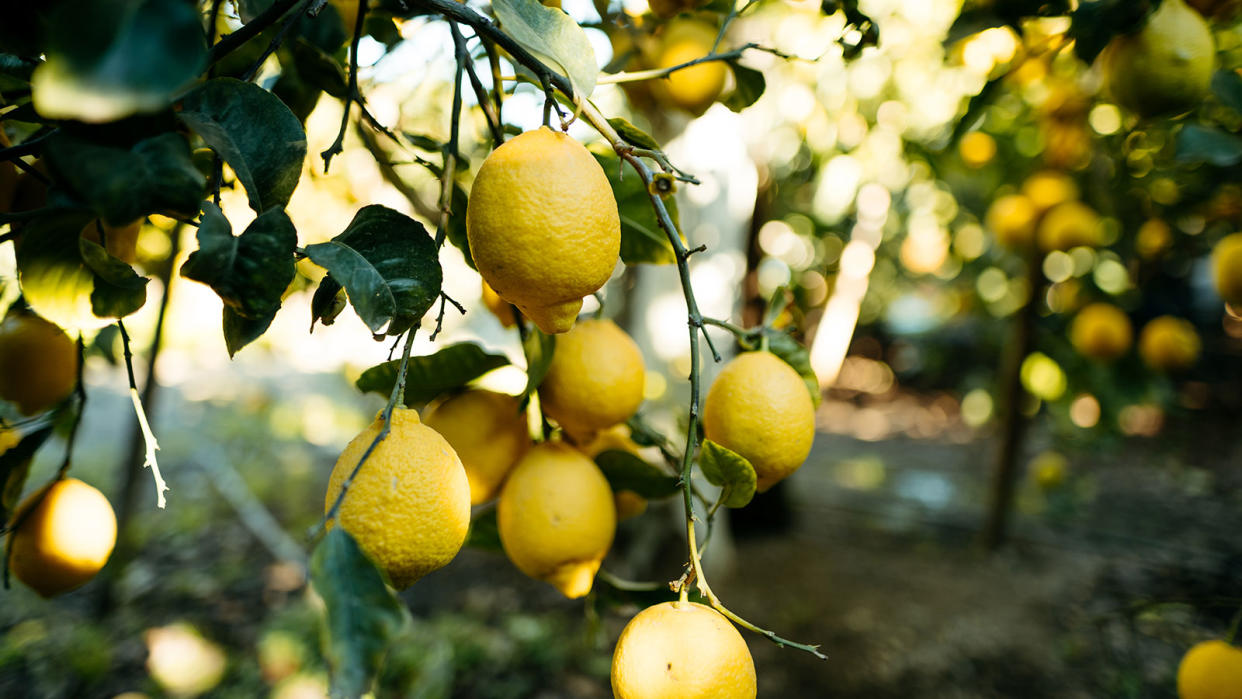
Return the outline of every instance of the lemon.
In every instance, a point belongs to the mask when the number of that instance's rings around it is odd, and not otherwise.
[[[493,151],[480,167],[468,201],[466,219],[470,249],[479,272],[500,297],[513,304],[546,333],[563,333],[572,328],[584,296],[597,291],[611,276],[620,252],[620,223],[618,207],[605,173],[587,149],[570,137],[543,127],[521,134]]]
[[[1138,229],[1135,241],[1135,249],[1140,258],[1147,260],[1153,260],[1163,255],[1171,246],[1173,241],[1171,228],[1164,220],[1156,218],[1145,221]]]
[[[989,207],[985,215],[985,226],[993,233],[1000,244],[1010,248],[1023,248],[1029,245],[1033,239],[1036,221],[1039,212],[1029,197],[1021,194],[1013,194],[996,198]]]
[[[0,373],[0,398],[14,403],[23,414],[32,415],[52,407],[67,397],[74,389],[77,379],[77,350],[73,341],[58,327],[40,317],[27,313],[14,313],[0,322]]]
[[[1211,78],[1215,65],[1215,47],[1212,33],[1205,20],[1181,0],[1163,0],[1141,30],[1134,34],[1115,37],[1102,55],[1105,78],[1109,92],[1117,103],[1143,116],[1183,112],[1195,107],[1209,93]]]
[[[399,407],[393,410],[391,432],[374,450],[351,485],[338,513],[338,521],[387,575],[394,587],[404,589],[426,574],[449,564],[464,543],[470,520],[470,487],[464,468],[450,444],[439,433],[420,422],[417,411]],[[350,475],[383,426],[382,414],[347,445],[332,470],[325,499],[325,513],[333,506],[344,480]]]
[[[595,464],[574,448],[560,442],[546,442],[533,447],[516,465],[503,486],[497,509],[498,529],[504,551],[517,568],[530,577],[548,582],[569,598],[580,598],[590,592],[594,577],[613,540],[616,518],[612,494],[608,482]]]
[[[517,398],[509,395],[483,390],[468,390],[449,398],[438,404],[426,415],[425,424],[442,435],[452,447],[462,462],[470,487],[472,506],[494,499],[510,469],[525,452],[531,443],[527,418]]]
[[[65,478],[56,481],[25,499],[14,512],[13,522],[20,522],[9,543],[11,548],[10,569],[17,578],[46,599],[85,585],[107,563],[116,541],[117,525],[112,508],[106,497],[95,488],[77,479]]]
[[[1215,246],[1212,253],[1212,268],[1214,284],[1218,294],[1226,303],[1236,306],[1242,305],[1242,233],[1236,233],[1223,237]]]
[[[723,61],[710,61],[675,71],[662,80],[653,82],[653,89],[657,97],[696,115],[706,110],[720,94],[725,84],[727,69]],[[715,41],[717,30],[714,26],[698,20],[688,19],[678,19],[672,21],[665,27],[655,65],[659,69],[666,69],[704,57],[710,52]]]
[[[630,426],[623,424],[618,424],[598,432],[591,441],[578,447],[589,458],[594,459],[599,453],[610,450],[624,451],[640,458],[641,447],[632,440]],[[640,515],[646,511],[648,504],[645,498],[630,490],[619,490],[614,493],[614,504],[616,508],[618,521],[629,519]]]
[[[1198,643],[1187,651],[1180,662],[1177,675],[1178,699],[1242,699],[1242,650],[1220,640],[1212,640]]]
[[[619,637],[612,659],[611,680],[614,696],[618,699],[755,699],[757,692],[756,672],[748,647],[740,634],[726,618],[708,606],[690,602],[666,602],[645,609],[630,620]]]
[[[81,236],[97,244],[103,245],[107,253],[133,266],[136,260],[136,254],[137,240],[142,227],[143,219],[138,219],[127,224],[119,226],[114,226],[98,221],[93,221],[89,223],[82,229]],[[102,228],[104,240],[101,244],[100,228]]]
[[[486,309],[506,328],[510,328],[516,326],[516,320],[511,305],[500,297],[485,281],[481,281],[481,300]]]
[[[1112,361],[1124,355],[1131,345],[1133,332],[1130,320],[1122,310],[1108,303],[1094,303],[1085,307],[1076,315],[1071,324],[1070,335],[1071,344],[1082,356],[1101,361]]]
[[[591,319],[583,322],[558,339],[548,373],[539,388],[541,404],[546,415],[555,420],[579,443],[589,441],[594,432],[625,421],[636,412],[643,398],[645,371],[642,354],[632,339],[611,320]]]
[[[1031,174],[1022,184],[1022,194],[1027,197],[1039,213],[1044,212],[1059,204],[1077,199],[1079,195],[1079,189],[1073,178],[1063,172],[1055,170],[1042,170]]]
[[[997,146],[993,137],[983,131],[972,131],[961,138],[958,145],[960,156],[965,164],[972,168],[980,168],[992,161],[997,151]]]
[[[1040,248],[1045,251],[1064,250],[1080,246],[1095,246],[1101,244],[1101,218],[1091,207],[1078,201],[1068,201],[1055,206],[1045,213],[1038,226],[1037,236]]]
[[[1191,366],[1197,361],[1201,348],[1201,341],[1192,323],[1182,318],[1166,315],[1151,320],[1141,331],[1138,344],[1139,353],[1146,364],[1154,369],[1162,371],[1176,371],[1185,369]]]
[[[750,461],[757,473],[757,488],[761,493],[802,466],[810,451],[815,433],[814,407],[806,385],[795,370],[773,353],[760,351],[741,354],[727,364],[713,382],[704,401],[703,416],[704,433],[707,438],[732,450]]]

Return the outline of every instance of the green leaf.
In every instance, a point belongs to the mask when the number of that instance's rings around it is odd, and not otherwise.
[[[534,394],[543,381],[549,371],[555,350],[556,336],[547,334],[532,326],[528,334],[522,343],[524,355],[527,363],[527,382],[523,392],[524,397]]]
[[[139,112],[155,112],[169,105],[173,95],[200,74],[206,64],[207,48],[195,5],[179,0],[129,0],[121,1],[73,0],[61,3],[46,21],[51,30],[46,60],[32,75],[32,97],[37,110],[45,117],[98,123],[112,121]]]
[[[1074,53],[1089,66],[1096,58],[1116,36],[1136,32],[1145,24],[1147,18],[1159,4],[1159,0],[1097,0],[1093,2],[1081,2],[1071,16],[1071,23],[1068,36],[1075,40]]]
[[[656,140],[623,117],[615,117],[607,120],[609,124],[625,142],[642,148],[658,151],[662,150]]]
[[[88,129],[64,128],[49,140],[46,147],[47,159],[58,180],[95,210],[106,223],[121,226],[156,212],[179,218],[191,218],[196,215],[205,191],[205,179],[193,162],[189,146],[182,134],[163,133],[129,145],[106,140],[99,134]],[[94,141],[91,135],[101,136]]]
[[[472,269],[476,269],[470,249],[466,227],[466,214],[468,199],[466,192],[460,185],[454,183],[451,199],[451,212],[448,219],[447,236],[448,241],[461,251],[468,266]]]
[[[676,262],[676,256],[664,230],[660,225],[648,191],[637,174],[626,166],[622,169],[622,162],[612,149],[605,146],[596,146],[590,149],[608,178],[618,204],[622,235],[620,253],[625,264],[672,264]],[[674,224],[679,225],[679,219],[675,196],[669,194],[661,197]]]
[[[727,63],[733,72],[736,86],[734,90],[721,101],[726,107],[735,112],[739,112],[755,103],[762,95],[766,87],[766,80],[761,72],[741,65],[735,60],[728,60]]]
[[[240,316],[251,319],[261,319],[271,315],[281,306],[281,297],[296,273],[293,255],[296,244],[296,233],[287,215],[281,209],[272,209],[258,216],[240,236],[233,237],[229,223],[218,207],[208,202],[203,204],[203,217],[197,234],[199,249],[191,253],[181,270],[182,276],[207,284]]]
[[[310,561],[311,583],[325,605],[325,654],[331,670],[331,691],[333,696],[358,697],[369,691],[389,645],[409,623],[408,612],[386,584],[380,572],[349,534],[338,526],[330,530],[315,548]]]
[[[700,448],[699,457],[699,465],[704,475],[712,484],[722,487],[721,501],[724,505],[731,508],[743,507],[750,502],[755,492],[757,477],[753,467],[746,458],[710,440],[704,440]]]
[[[818,379],[811,366],[809,352],[805,347],[786,332],[768,328],[764,331],[768,341],[770,351],[791,366],[804,381],[815,405],[819,405],[821,398],[821,393]]]
[[[298,119],[278,97],[254,84],[230,78],[216,78],[196,87],[182,99],[178,117],[199,135],[232,169],[247,192],[251,208],[258,212],[287,205],[300,177],[307,150],[305,134]]]
[[[317,87],[333,97],[344,98],[348,88],[347,75],[341,63],[323,50],[305,39],[299,37],[288,46],[299,77],[308,84]]]
[[[538,0],[492,0],[493,12],[505,30],[515,41],[550,68],[559,70],[570,82],[576,97],[580,99],[589,98],[594,89],[598,71],[594,49],[581,26],[560,9],[543,6]]]
[[[276,314],[275,310],[265,315],[251,318],[240,315],[237,311],[225,304],[222,311],[222,329],[228,354],[231,358],[241,349],[260,337],[268,329]]]
[[[614,492],[628,490],[648,499],[664,498],[675,494],[679,488],[679,479],[669,475],[635,455],[623,450],[606,450],[596,455],[594,460],[607,479]]]
[[[344,309],[347,303],[343,287],[329,276],[325,275],[321,280],[312,297],[311,309],[312,315],[311,329],[313,332],[314,324],[317,320],[326,326],[332,325],[337,317]]]
[[[1183,162],[1206,162],[1219,167],[1228,167],[1242,162],[1242,138],[1215,128],[1196,124],[1188,124],[1178,133],[1176,143],[1176,159]]]
[[[1211,84],[1212,91],[1221,102],[1221,103],[1237,112],[1242,112],[1242,76],[1235,71],[1222,69],[1217,71],[1213,76]]]
[[[103,246],[79,236],[78,245],[82,259],[95,275],[94,287],[91,293],[92,312],[98,317],[124,317],[137,311],[144,305],[147,297],[146,287],[149,280],[137,274],[130,265],[108,253]]]
[[[496,508],[491,508],[472,518],[464,545],[470,547],[488,551],[502,552],[503,548],[499,535]]]
[[[360,210],[343,233],[328,242],[307,246],[307,255],[316,264],[327,269],[332,278],[344,287],[356,312],[374,334],[386,328],[387,335],[400,335],[418,322],[438,297],[441,289],[442,271],[434,242],[422,225],[405,215],[380,205],[371,205]]]
[[[0,454],[0,524],[7,524],[10,516],[19,502],[29,471],[30,464],[35,453],[53,432],[53,425],[49,424],[22,437],[18,444]]]
[[[411,357],[408,364],[405,391],[405,405],[412,406],[426,404],[440,395],[462,387],[471,381],[493,370],[509,363],[504,355],[489,353],[476,343],[463,342],[447,346],[430,355]],[[392,360],[367,369],[356,381],[356,386],[363,392],[375,392],[385,396],[390,394],[395,383],[400,360]]]

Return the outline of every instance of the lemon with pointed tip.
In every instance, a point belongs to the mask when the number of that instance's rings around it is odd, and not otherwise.
[[[530,577],[548,582],[568,598],[580,598],[590,591],[596,573],[613,540],[616,518],[612,492],[606,479],[594,463],[573,447],[559,442],[544,442],[529,450],[511,472],[502,489],[497,508],[498,529],[504,551],[517,568]]]
[[[67,397],[74,389],[77,379],[77,352],[74,342],[59,327],[38,316],[28,313],[12,313],[0,323],[0,390],[0,399],[13,402],[24,415],[32,415],[52,407]]]
[[[1242,306],[1242,233],[1233,233],[1221,239],[1213,248],[1211,259],[1213,281],[1218,294],[1227,303],[1233,306]]]
[[[392,412],[391,429],[363,464],[345,496],[336,519],[376,564],[385,571],[389,580],[398,590],[409,586],[423,576],[450,563],[463,545],[470,522],[470,487],[464,468],[450,444],[436,431],[421,423],[415,410],[398,407]],[[382,413],[346,446],[333,468],[325,498],[325,514],[332,508],[346,478],[350,475],[383,427]]]
[[[642,354],[634,340],[612,321],[605,319],[591,319],[579,323],[573,330],[558,338],[549,370],[539,388],[539,395],[545,415],[555,420],[579,443],[588,442],[596,431],[624,422],[636,412],[643,399],[645,372]]]
[[[614,651],[611,670],[611,683],[615,699],[755,699],[757,692],[757,682],[753,660],[745,641],[728,619],[710,607],[698,603],[674,601],[648,607],[631,619],[621,633]]]
[[[472,506],[492,500],[499,492],[501,484],[512,467],[530,446],[531,440],[525,411],[520,409],[520,402],[514,396],[485,390],[471,389],[446,399],[432,408],[425,418],[425,424],[440,433],[451,445],[463,464],[470,487]]]
[[[1108,303],[1098,302],[1084,307],[1074,318],[1070,327],[1070,342],[1081,355],[1098,361],[1107,362],[1115,360],[1125,354],[1131,346],[1133,335],[1132,327],[1128,316],[1119,308]]]
[[[1140,334],[1138,347],[1140,356],[1148,366],[1159,371],[1180,371],[1188,368],[1196,362],[1201,350],[1201,340],[1192,323],[1187,320],[1173,316],[1166,315],[1155,318],[1146,324]]]
[[[16,577],[43,597],[49,598],[77,588],[92,579],[107,562],[115,544],[117,529],[115,515],[107,498],[93,486],[74,478],[63,478],[27,497],[15,511],[12,521],[18,523],[16,531],[10,534],[10,569]]]
[[[545,333],[565,333],[574,325],[583,297],[598,290],[611,277],[620,252],[620,220],[617,202],[604,171],[587,149],[568,135],[543,127],[521,134],[494,150],[483,162],[473,184],[466,211],[467,237],[478,271],[500,297],[515,305]]]
[[[1197,644],[1188,650],[1180,662],[1177,675],[1178,699],[1242,699],[1242,650],[1220,640],[1209,640]]]
[[[1215,43],[1208,23],[1182,0],[1163,0],[1137,33],[1115,37],[1101,56],[1108,90],[1117,103],[1143,116],[1183,112],[1193,108],[1208,94],[1215,65]]]
[[[740,354],[727,364],[713,382],[704,401],[703,424],[705,437],[747,458],[757,472],[757,491],[763,492],[798,469],[809,455],[815,432],[814,406],[806,384],[790,365],[770,352],[758,351]]]

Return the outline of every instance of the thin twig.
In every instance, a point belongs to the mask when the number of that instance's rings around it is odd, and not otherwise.
[[[718,53],[712,52],[698,58],[668,67],[636,71],[624,71],[611,74],[601,74],[597,80],[597,84],[611,84],[641,81],[659,78],[664,78],[675,72],[701,64],[710,62],[736,60],[747,50],[754,49],[765,50],[761,45],[751,42],[726,52]]]
[[[324,173],[328,172],[331,160],[336,155],[343,151],[345,134],[348,124],[351,105],[358,94],[358,49],[363,30],[365,17],[369,6],[368,2],[360,2],[351,40],[347,92],[344,100],[342,117],[336,140],[330,147],[321,153],[324,163]],[[360,109],[365,109],[360,105]]]
[[[480,107],[483,112],[491,134],[494,148],[504,143],[503,131],[500,120],[476,71],[473,60],[469,53],[466,42],[457,23],[453,21],[449,22],[459,60],[464,53],[465,57],[463,64]]]
[[[211,47],[208,54],[208,64],[215,64],[273,24],[277,21],[302,0],[278,0],[249,22],[240,27],[237,31],[227,35]],[[214,26],[210,29],[214,34]]]
[[[301,0],[301,5],[293,11],[288,13],[281,22],[276,34],[261,54],[243,74],[240,79],[244,81],[250,81],[266,61],[280,46],[293,25],[315,0]]]
[[[134,409],[145,444],[144,461],[144,467],[150,468],[156,489],[157,507],[161,509],[165,508],[166,502],[164,493],[170,489],[162,477],[155,452],[159,450],[158,444],[151,428],[144,410],[133,371],[133,357],[130,345],[130,340],[122,320],[118,318],[117,324],[122,340],[124,358],[129,384],[129,392]]]
[[[440,207],[435,238],[436,249],[442,246],[447,234],[449,219],[452,214],[451,206],[459,144],[460,120],[462,105],[462,79],[465,65],[470,59],[464,40],[457,42],[455,55],[456,61],[455,77],[453,85],[452,108],[450,119],[450,129],[449,140],[444,146],[442,152],[443,163],[441,173]],[[456,39],[461,36],[455,22],[448,20]]]

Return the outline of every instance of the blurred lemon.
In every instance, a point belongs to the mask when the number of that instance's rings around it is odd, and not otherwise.
[[[1182,112],[1192,109],[1208,94],[1215,65],[1215,47],[1212,33],[1205,20],[1181,0],[1163,0],[1139,32],[1115,37],[1101,56],[1108,90],[1117,103],[1143,116]]]
[[[1116,306],[1106,303],[1094,303],[1085,307],[1076,315],[1071,324],[1070,335],[1071,344],[1082,356],[1101,361],[1112,361],[1124,355],[1131,345],[1133,333],[1130,321],[1124,312]]]
[[[1063,203],[1077,199],[1079,195],[1079,189],[1073,178],[1063,172],[1055,170],[1042,170],[1031,174],[1022,184],[1022,194],[1028,198],[1037,211],[1041,213]]]
[[[1102,223],[1097,213],[1090,207],[1078,201],[1068,201],[1052,207],[1040,221],[1037,233],[1040,248],[1045,251],[1064,250],[1080,246],[1095,246],[1100,244]]]
[[[1137,253],[1143,260],[1153,260],[1163,255],[1171,246],[1173,241],[1171,228],[1163,219],[1154,218],[1146,221],[1140,226],[1136,234],[1135,247]]]
[[[1212,268],[1213,278],[1217,292],[1226,303],[1236,306],[1242,305],[1242,233],[1236,233],[1223,237],[1215,246],[1212,253]]]
[[[531,440],[525,411],[520,410],[520,401],[513,396],[489,391],[471,389],[453,396],[435,405],[426,416],[425,424],[442,435],[453,448],[464,466],[470,488],[472,505],[478,505],[493,499],[499,491],[501,484],[511,468],[530,446]]]
[[[728,619],[710,607],[692,602],[666,602],[645,609],[634,617],[622,631],[613,654],[611,680],[614,696],[619,699],[754,699],[757,693],[756,676],[753,661],[745,641]]]
[[[1039,212],[1029,197],[1021,194],[1013,194],[1000,197],[993,201],[985,215],[985,225],[993,234],[1001,245],[1009,248],[1018,249],[1028,246],[1033,239],[1037,216]]]
[[[1242,699],[1242,650],[1220,640],[1209,640],[1197,644],[1188,650],[1180,662],[1177,674],[1178,699]]]
[[[28,496],[15,511],[12,521],[18,523],[17,529],[9,535],[10,569],[17,578],[44,598],[49,598],[77,588],[92,579],[107,562],[115,544],[117,531],[115,515],[107,498],[97,489],[77,479],[65,477]]]
[[[19,312],[8,315],[0,324],[0,395],[0,399],[13,402],[24,415],[31,415],[47,410],[70,395],[77,383],[77,349],[74,342],[57,326],[33,314]]]
[[[481,300],[486,309],[506,328],[510,328],[516,326],[516,320],[511,305],[503,299],[489,286],[485,280],[481,280]]]
[[[194,697],[208,692],[217,686],[223,677],[227,666],[227,656],[220,646],[206,639],[192,626],[186,623],[178,623],[167,626],[148,629],[144,634],[148,652],[146,665],[149,673],[159,686],[172,695]]]
[[[632,440],[630,427],[625,424],[618,424],[598,432],[591,441],[578,447],[586,456],[593,459],[601,452],[611,450],[624,451],[640,458],[641,447]],[[614,492],[614,503],[619,521],[638,516],[646,511],[648,504],[645,498],[629,490],[622,490]]]
[[[1034,458],[1031,463],[1030,470],[1036,483],[1041,490],[1046,491],[1054,490],[1060,487],[1066,479],[1068,468],[1068,460],[1061,454],[1054,451],[1045,451]]]
[[[693,114],[700,114],[708,108],[720,94],[725,84],[727,69],[723,61],[710,61],[672,72],[666,79],[658,79],[653,82],[653,91],[661,101],[671,103]],[[701,58],[710,53],[717,34],[717,28],[700,20],[686,18],[671,20],[664,29],[654,67],[660,69],[666,69]]]
[[[993,137],[983,131],[972,131],[961,138],[958,145],[960,155],[965,164],[973,168],[979,168],[990,162],[995,156],[997,152],[997,146]]]
[[[1201,341],[1192,323],[1187,320],[1173,316],[1165,315],[1152,320],[1145,325],[1140,334],[1138,347],[1140,356],[1149,367],[1162,371],[1179,371],[1192,366],[1198,359],[1201,349]]]
[[[636,412],[643,399],[645,372],[642,354],[632,339],[611,320],[590,319],[580,323],[572,330],[558,338],[550,367],[539,389],[541,404],[546,415],[554,420],[579,443],[588,442],[596,431],[624,422]]]

